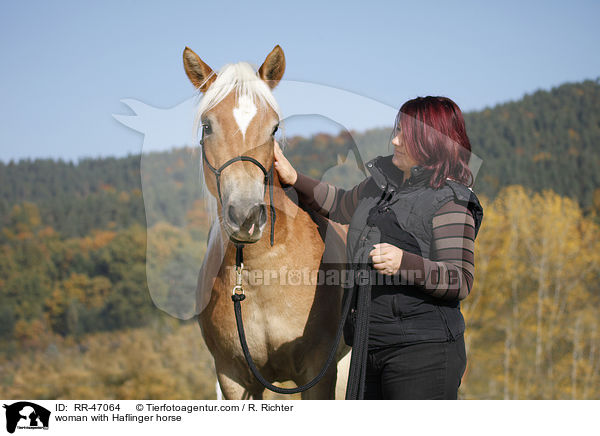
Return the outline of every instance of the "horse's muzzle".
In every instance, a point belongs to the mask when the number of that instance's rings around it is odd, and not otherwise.
[[[224,222],[230,238],[233,242],[252,243],[258,241],[262,235],[263,229],[267,221],[267,208],[265,202],[235,202],[227,205],[224,209]]]

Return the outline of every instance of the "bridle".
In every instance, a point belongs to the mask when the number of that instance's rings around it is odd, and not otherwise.
[[[223,206],[220,187],[220,178],[221,174],[225,168],[234,163],[240,161],[248,161],[258,166],[264,175],[264,188],[263,197],[266,192],[267,184],[269,188],[270,210],[271,217],[270,240],[271,247],[274,243],[274,229],[276,214],[273,202],[273,177],[274,165],[272,164],[270,169],[267,171],[263,165],[257,160],[252,157],[243,155],[230,159],[217,169],[209,163],[205,153],[204,138],[204,130],[203,128],[200,142],[203,159],[213,174],[215,175],[219,201]]]

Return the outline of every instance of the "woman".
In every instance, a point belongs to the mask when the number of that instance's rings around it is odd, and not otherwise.
[[[363,350],[363,363],[358,363],[359,390],[355,397],[370,399],[455,399],[466,367],[466,355],[463,335],[465,327],[459,303],[470,294],[474,276],[474,243],[483,215],[482,207],[469,187],[473,185],[473,177],[468,167],[471,149],[460,108],[449,98],[429,96],[408,101],[401,108],[395,120],[392,156],[378,157],[365,164],[372,175],[350,190],[344,190],[310,178],[296,171],[283,155],[279,145],[275,144],[275,168],[282,183],[293,185],[304,203],[333,220],[349,225],[347,241],[349,261],[353,266],[369,262],[375,274],[370,276],[370,292],[365,303],[368,307],[368,325],[361,334],[345,336],[348,343],[353,346],[353,366],[356,350]],[[351,343],[357,337],[367,342]]]

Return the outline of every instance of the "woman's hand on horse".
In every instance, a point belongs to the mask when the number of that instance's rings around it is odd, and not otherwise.
[[[274,165],[279,177],[280,181],[285,184],[293,185],[297,179],[297,172],[292,166],[284,155],[279,145],[275,139],[274,144],[274,156],[275,160]]]
[[[369,254],[373,263],[373,267],[381,273],[387,275],[393,275],[399,271],[403,255],[403,250],[393,245],[386,243],[373,244],[373,249]]]

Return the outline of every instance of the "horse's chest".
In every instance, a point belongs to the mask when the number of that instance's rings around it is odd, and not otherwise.
[[[307,319],[301,319],[303,314],[307,315],[309,311],[302,308],[294,307],[294,299],[286,298],[284,290],[278,292],[272,287],[263,286],[250,288],[246,286],[246,299],[241,303],[245,334],[253,356],[258,361],[270,354],[276,353],[283,345],[296,339],[302,335]],[[223,353],[232,356],[243,356],[240,344],[231,296],[231,287],[214,287],[212,301],[200,316],[202,331],[210,351]]]

